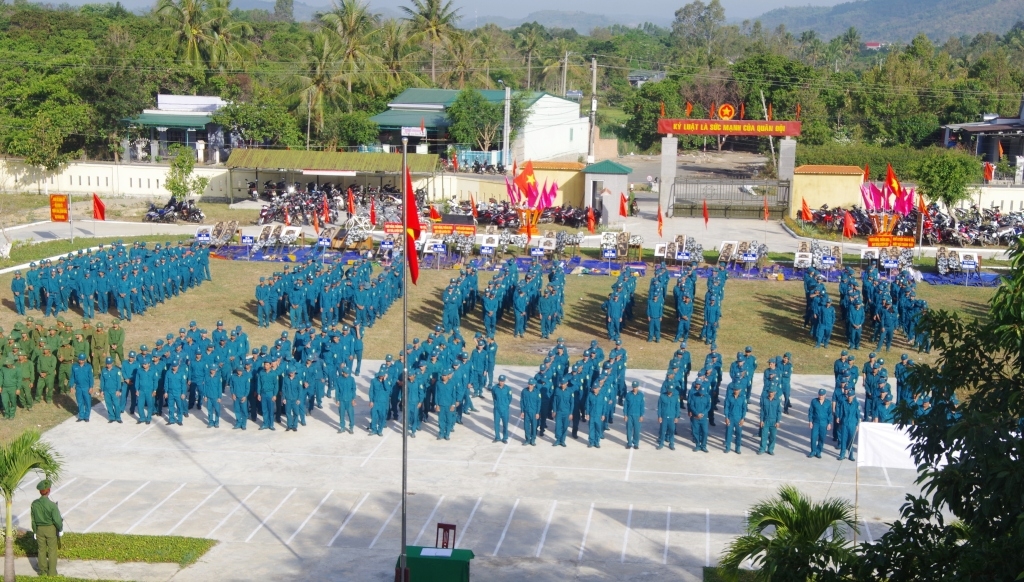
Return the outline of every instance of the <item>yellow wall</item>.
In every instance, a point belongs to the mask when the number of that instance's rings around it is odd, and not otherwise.
[[[584,184],[584,174],[580,171],[550,170],[536,170],[535,174],[540,189],[544,186],[546,180],[548,184],[558,183],[558,193],[553,205],[571,204],[578,207],[583,204]],[[471,193],[477,202],[487,202],[491,197],[500,202],[508,200],[506,186],[504,180],[487,179],[459,174],[458,181],[455,191],[459,199],[468,199]]]
[[[825,203],[831,208],[837,207],[850,208],[853,204],[862,205],[860,190],[862,175],[832,175],[796,174],[793,178],[792,194],[790,202],[789,214],[791,218],[796,219],[797,213],[801,208],[802,200],[806,200],[808,206],[813,212]]]

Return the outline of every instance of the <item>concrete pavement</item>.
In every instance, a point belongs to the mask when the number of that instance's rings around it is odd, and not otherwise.
[[[678,423],[677,451],[654,450],[656,392],[664,371],[630,370],[627,378],[642,381],[648,399],[640,450],[625,450],[622,419],[616,418],[600,449],[587,449],[585,430],[565,448],[551,446],[550,432],[534,447],[522,446],[522,430],[513,418],[509,444],[492,443],[491,399],[474,400],[480,412],[467,416],[448,441],[437,441],[435,417],[410,442],[408,542],[432,546],[437,521],[457,524],[456,546],[474,550],[473,578],[492,581],[535,580],[701,580],[701,567],[715,563],[728,542],[742,532],[745,512],[752,503],[773,494],[781,484],[793,484],[817,499],[832,495],[855,499],[855,462],[837,461],[830,443],[822,460],[808,458],[807,404],[819,386],[831,388],[831,376],[795,376],[793,415],[784,417],[775,456],[754,455],[759,442],[753,428],[761,382],[755,381],[742,455],[722,453],[723,424],[711,429],[708,453],[692,452],[688,422]],[[222,542],[200,562],[175,574],[172,580],[287,580],[391,580],[400,540],[401,432],[392,422],[382,437],[366,435],[366,375],[360,381],[356,434],[338,434],[334,403],[314,412],[300,432],[236,430],[227,404],[221,429],[206,429],[204,413],[193,414],[181,427],[165,425],[162,418],[147,427],[127,418],[124,425],[106,423],[102,405],[96,405],[90,424],[67,421],[44,435],[66,459],[66,475],[52,493],[65,513],[68,530],[211,537]],[[860,511],[863,538],[876,539],[896,516],[905,494],[916,491],[915,472],[866,468],[860,471]],[[14,515],[23,527],[34,491],[28,480],[15,500]],[[518,392],[534,368],[498,367]]]

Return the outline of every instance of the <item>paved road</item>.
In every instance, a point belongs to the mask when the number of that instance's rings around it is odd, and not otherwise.
[[[708,454],[691,451],[688,426],[680,423],[677,451],[653,449],[654,414],[646,416],[641,449],[625,450],[621,420],[616,419],[601,449],[586,449],[585,435],[564,449],[551,447],[550,433],[534,447],[521,446],[522,429],[515,425],[508,444],[492,443],[490,400],[476,400],[482,412],[468,416],[449,441],[437,442],[434,422],[410,442],[408,538],[411,543],[432,545],[437,521],[458,524],[456,546],[474,549],[473,575],[488,580],[595,580],[700,580],[702,566],[715,563],[724,546],[742,530],[746,508],[788,482],[819,499],[829,495],[854,499],[855,463],[836,461],[832,445],[821,460],[807,459],[806,403],[818,386],[831,383],[831,376],[798,376],[794,382],[795,410],[784,420],[775,457],[755,455],[758,443],[748,422],[742,455],[722,454],[722,426],[713,429]],[[186,419],[185,426],[106,424],[99,404],[89,425],[68,420],[45,435],[67,459],[67,475],[54,489],[53,498],[61,503],[68,530],[212,537],[222,542],[204,559],[174,576],[174,580],[250,580],[260,575],[270,579],[336,580],[342,571],[349,580],[390,580],[400,538],[400,430],[391,426],[384,437],[338,434],[334,410],[316,411],[298,433],[232,430],[229,409],[220,429],[207,429],[203,413]],[[913,472],[864,468],[860,472],[860,512],[866,537],[874,540],[886,529],[882,521],[894,519],[905,494],[916,491]],[[629,376],[644,382],[651,411],[663,371],[630,371]],[[14,515],[24,527],[34,482],[28,481],[15,502]],[[521,386],[533,368],[504,368],[514,386]],[[760,381],[755,386],[750,419],[756,415]],[[365,404],[356,409],[366,419]]]

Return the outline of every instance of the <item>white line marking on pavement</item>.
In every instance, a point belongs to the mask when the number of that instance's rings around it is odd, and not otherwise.
[[[62,515],[65,516],[70,513],[75,509],[88,500],[94,495],[115,481],[113,480],[109,480],[81,500],[77,503],[67,510],[62,512]]]
[[[889,475],[886,468],[882,466],[883,473],[886,480],[888,486],[892,488],[892,483],[891,483]]]
[[[585,545],[587,540],[588,534],[590,527],[595,505],[594,503],[591,503],[585,527],[582,540],[580,546],[578,557],[578,562],[581,562],[585,549]]]
[[[261,488],[257,486],[244,498],[204,537],[212,538],[213,534],[230,519],[237,510],[244,506],[246,501]]]
[[[873,538],[871,533],[870,528],[866,519],[861,520],[863,521],[867,538],[868,543],[873,543]]]
[[[706,534],[705,538],[706,543],[705,554],[705,567],[710,567],[710,510],[706,508]]]
[[[328,547],[332,546],[335,541],[358,511],[363,503],[364,503],[370,494],[366,493],[349,513],[335,534],[327,544]]]
[[[70,480],[59,487],[51,491],[51,497],[65,488],[72,483],[78,479],[75,477]],[[25,516],[29,514],[31,508],[24,510],[21,514],[20,513],[14,521],[14,523],[19,523]]]
[[[188,519],[195,512],[211,498],[223,488],[223,485],[219,485],[218,487],[191,510],[181,518],[181,520],[172,527],[165,535],[169,535]]]
[[[294,487],[265,518],[260,523],[246,539],[245,542],[249,542],[265,525],[266,523],[296,491],[298,489]]]
[[[427,528],[433,519],[437,511],[445,499],[445,495],[442,495],[437,502],[434,507],[430,514],[427,518],[418,535],[414,541],[412,545],[418,546],[420,540],[424,534]]]
[[[123,533],[128,534],[139,525],[153,513],[167,502],[172,497],[183,488],[185,487],[187,483],[182,483],[179,487],[172,492],[164,499],[150,510]]]
[[[390,522],[394,517],[396,515],[402,504],[401,499],[400,499],[386,521],[383,524],[377,534],[371,542],[368,548],[372,549],[383,533]]]
[[[662,565],[667,564],[667,560],[669,548],[670,535],[671,527],[671,506],[667,507],[666,516],[665,541],[664,545]]]
[[[510,443],[504,443],[502,449],[491,470],[491,472],[496,472],[500,462],[506,451]],[[520,421],[523,420],[519,417],[516,417],[516,422],[513,428],[513,432],[514,431],[519,428]]]
[[[476,512],[481,504],[482,500],[482,497],[479,497],[476,502],[467,520],[463,526],[460,534],[459,532],[458,538],[455,545],[457,547],[461,546],[461,542],[463,539],[470,524],[471,524]]]
[[[391,432],[392,431],[388,431],[380,441],[378,444],[370,453],[364,460],[360,466],[363,467],[367,464],[377,451],[384,443],[387,439]]]
[[[540,557],[555,511],[557,504],[557,499],[552,504],[546,523],[539,541],[537,551],[536,549],[535,557]]]
[[[152,482],[148,481],[122,499],[122,500],[112,507],[105,513],[97,519],[84,530],[83,533],[87,533],[95,526],[109,515],[124,503],[130,499],[136,494]]]
[[[631,527],[631,522],[633,510],[634,505],[630,504],[628,509],[627,520],[624,535],[622,548],[620,556],[620,563],[624,563],[627,549],[628,545],[628,540]]]
[[[144,430],[123,444],[121,448],[127,447],[131,443],[148,432],[153,429],[157,425],[150,425]]]
[[[286,540],[285,544],[289,545],[296,536],[319,510],[322,506],[333,493],[333,490],[330,490],[313,510],[303,521],[298,527],[296,531]]]
[[[629,481],[630,472],[633,458],[634,449],[630,448],[626,469],[625,472],[624,481]]]
[[[496,556],[506,536],[508,530],[513,519],[513,517],[520,501],[521,500],[517,498],[511,510],[508,518],[504,527],[501,535],[493,552],[492,551],[492,556]]]

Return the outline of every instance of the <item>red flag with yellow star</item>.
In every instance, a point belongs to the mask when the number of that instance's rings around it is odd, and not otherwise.
[[[532,161],[527,161],[524,165],[520,174],[515,177],[513,181],[523,195],[527,195],[531,190],[536,188],[536,178],[533,167]]]

